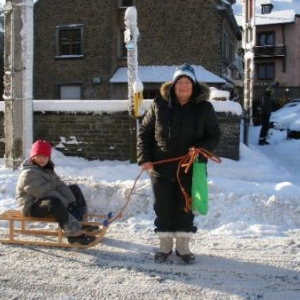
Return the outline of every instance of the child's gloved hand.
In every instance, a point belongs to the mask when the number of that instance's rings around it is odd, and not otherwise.
[[[77,203],[73,202],[74,203],[69,204],[68,208],[67,208],[69,213],[70,213],[79,221],[83,221],[83,212]]]

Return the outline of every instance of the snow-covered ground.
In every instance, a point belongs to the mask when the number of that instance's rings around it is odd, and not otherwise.
[[[271,146],[258,146],[257,141],[260,127],[250,127],[249,148],[241,143],[239,162],[223,158],[221,164],[209,162],[210,212],[205,216],[198,216],[195,221],[199,228],[192,241],[191,250],[196,254],[196,263],[192,265],[184,265],[177,256],[172,255],[168,262],[159,264],[154,262],[154,254],[158,247],[158,240],[153,230],[153,199],[148,176],[144,173],[139,181],[122,218],[111,224],[103,241],[95,247],[83,250],[30,246],[6,245],[0,244],[0,299],[163,299],[231,299],[296,300],[300,299],[300,182],[299,172],[300,160],[299,152],[300,140],[285,140],[285,132],[276,132],[271,137]],[[126,201],[129,192],[139,172],[138,166],[127,162],[91,161],[73,157],[66,157],[54,150],[53,159],[56,164],[56,170],[66,181],[79,183],[87,199],[91,212],[98,213],[119,212]],[[3,158],[0,162],[0,212],[16,207],[14,191],[19,172],[6,169]],[[0,220],[0,238],[7,232],[7,223]]]

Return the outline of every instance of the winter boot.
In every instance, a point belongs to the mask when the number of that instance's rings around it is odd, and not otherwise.
[[[267,138],[260,138],[258,144],[259,145],[269,145],[270,143],[265,139]]]
[[[69,212],[69,217],[67,223],[62,226],[62,227],[64,231],[67,236],[67,239],[70,244],[75,244],[75,243],[83,245],[88,245],[94,241],[95,241],[95,237],[93,236],[88,236],[84,234],[82,230],[82,226],[78,220],[70,213]]]
[[[177,232],[175,233],[176,241],[176,255],[180,257],[184,262],[188,264],[191,263],[195,262],[195,257],[193,253],[189,251],[189,243],[193,233],[189,232]]]
[[[68,215],[68,220],[64,225],[63,223],[62,228],[67,236],[78,236],[84,233],[82,231],[82,226],[78,220],[70,213]]]
[[[157,232],[158,235],[160,240],[160,246],[159,250],[155,253],[155,261],[158,262],[164,262],[172,252],[173,244],[173,240],[174,234],[171,232]]]
[[[93,242],[95,241],[96,237],[94,236],[88,236],[84,234],[82,234],[78,236],[68,236],[67,239],[70,244],[75,244],[88,245]]]
[[[84,225],[86,224],[82,225],[82,230],[85,231],[93,233],[94,232],[98,232],[100,228],[98,227],[100,226],[94,225],[88,225],[90,224],[86,225]]]

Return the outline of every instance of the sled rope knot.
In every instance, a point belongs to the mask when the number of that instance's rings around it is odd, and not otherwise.
[[[180,168],[185,167],[184,173],[187,173],[192,165],[199,155],[203,155],[207,159],[209,159],[217,163],[221,163],[221,159],[217,156],[211,152],[205,149],[192,147],[186,155],[178,157],[153,162],[153,165],[168,163],[176,161],[179,161],[177,171],[177,179],[179,183],[180,187],[185,199],[186,204],[184,209],[187,213],[191,210],[192,200],[190,196],[186,191],[183,186],[180,179]],[[131,196],[134,190],[136,185],[144,170],[142,168],[135,180],[133,185],[128,195],[125,203],[121,209],[119,213],[117,213],[111,220],[110,218],[109,224],[110,224],[120,217],[126,208],[131,198]]]

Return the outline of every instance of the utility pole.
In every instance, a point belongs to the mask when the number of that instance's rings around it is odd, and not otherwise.
[[[4,123],[5,143],[5,159],[6,167],[17,169],[23,160],[28,155],[32,143],[33,133],[32,83],[33,63],[33,0],[7,0],[4,6],[5,20],[4,53],[4,93],[3,98],[5,102],[5,119]]]
[[[252,112],[253,94],[254,76],[255,72],[254,67],[254,47],[256,42],[255,19],[255,0],[243,0],[243,38],[244,60],[244,109],[244,142],[247,146],[249,143],[248,139],[249,135],[249,126],[252,122]]]
[[[137,13],[136,8],[133,6],[126,9],[125,16],[125,25],[124,40],[127,50],[127,58],[128,80],[128,93],[130,124],[130,163],[136,163],[136,146],[137,140],[138,122],[138,118],[140,115],[141,107],[141,103],[143,99],[143,85],[139,78],[138,73],[138,55],[137,42],[139,35],[139,31],[137,25]]]

